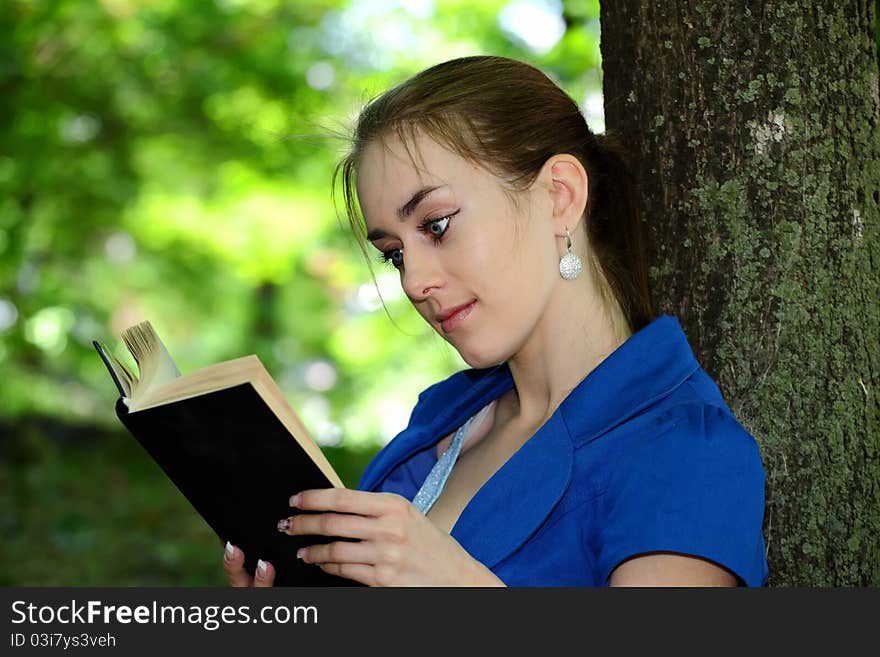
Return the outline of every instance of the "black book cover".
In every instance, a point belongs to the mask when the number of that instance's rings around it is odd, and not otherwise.
[[[275,586],[359,586],[359,582],[327,574],[317,566],[304,563],[295,557],[299,547],[341,539],[318,536],[290,536],[276,530],[278,520],[301,512],[289,506],[289,496],[302,490],[333,487],[328,479],[267,405],[250,383],[236,386],[130,413],[121,398],[117,401],[116,412],[122,422],[220,538],[216,565],[221,568],[222,550],[227,540],[244,551],[246,569],[253,575],[258,557],[269,561],[276,569]]]

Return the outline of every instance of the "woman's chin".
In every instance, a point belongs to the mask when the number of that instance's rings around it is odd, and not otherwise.
[[[471,351],[457,349],[460,356],[471,368],[478,369],[484,369],[495,366],[507,360],[507,358],[496,353],[478,353]]]

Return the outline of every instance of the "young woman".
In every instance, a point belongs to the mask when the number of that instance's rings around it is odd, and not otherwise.
[[[575,102],[541,72],[524,63],[496,57],[468,57],[433,66],[373,101],[360,113],[351,150],[338,169],[353,230],[399,272],[404,291],[420,314],[472,367],[422,391],[407,427],[372,460],[356,489],[307,490],[291,497],[291,506],[313,512],[279,520],[279,532],[356,538],[301,549],[301,559],[332,573],[370,585],[579,586],[624,585],[764,585],[767,575],[763,538],[764,474],[757,443],[734,418],[714,383],[699,366],[676,319],[653,315],[649,299],[641,223],[632,180],[617,145],[590,131]],[[255,581],[243,568],[244,554],[229,544],[223,562],[232,585],[271,586],[274,568],[261,560]]]

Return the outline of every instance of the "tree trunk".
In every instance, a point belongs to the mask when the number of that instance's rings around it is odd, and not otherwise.
[[[794,1],[714,0],[607,0],[600,5],[606,125],[628,145],[642,190],[648,236],[651,281],[657,310],[678,315],[701,364],[715,378],[734,413],[760,443],[767,475],[765,525],[771,586],[838,586],[880,584],[880,415],[877,392],[880,379],[880,136],[874,0]]]

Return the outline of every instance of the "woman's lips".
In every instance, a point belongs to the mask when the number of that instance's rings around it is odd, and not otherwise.
[[[445,333],[450,333],[460,326],[463,321],[468,317],[475,305],[476,300],[472,301],[455,312],[440,323],[442,328]]]

